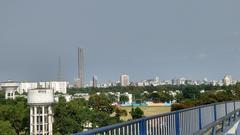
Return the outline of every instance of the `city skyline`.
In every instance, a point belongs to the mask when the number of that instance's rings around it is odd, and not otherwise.
[[[131,1],[127,4],[124,2],[100,1],[74,1],[70,2],[58,1],[51,1],[47,4],[40,1],[0,1],[0,17],[3,18],[0,24],[0,60],[1,64],[0,69],[0,80],[4,81],[9,79],[18,80],[38,81],[43,80],[56,80],[58,73],[58,57],[61,56],[61,70],[63,79],[72,82],[77,76],[77,64],[76,49],[79,47],[84,48],[85,54],[85,79],[87,83],[91,80],[93,75],[97,75],[100,81],[117,80],[121,74],[128,74],[133,81],[138,80],[142,80],[158,76],[162,79],[172,79],[176,77],[184,77],[196,80],[206,78],[213,80],[222,79],[225,74],[231,74],[235,80],[240,80],[240,73],[238,70],[240,67],[240,28],[239,26],[240,18],[238,6],[240,2],[236,1],[227,2],[219,0],[216,5],[215,1],[182,2],[178,1],[170,2],[157,1],[153,2],[135,1]]]

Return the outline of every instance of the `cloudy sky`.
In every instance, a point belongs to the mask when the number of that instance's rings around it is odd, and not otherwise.
[[[58,56],[62,57],[64,79],[71,81],[77,76],[77,48],[81,47],[85,49],[86,82],[89,82],[93,75],[97,75],[100,81],[114,80],[118,80],[120,74],[129,74],[132,81],[146,79],[158,76],[162,79],[171,79],[177,77],[185,77],[191,79],[202,79],[206,77],[210,79],[220,79],[226,74],[232,74],[233,78],[240,79],[240,0],[203,0],[199,1],[183,0],[173,0],[169,1],[155,0],[123,0],[119,1],[107,0],[44,0],[39,1],[25,0],[0,0],[0,81],[9,79],[34,81],[43,80],[53,80],[57,78],[58,60]]]

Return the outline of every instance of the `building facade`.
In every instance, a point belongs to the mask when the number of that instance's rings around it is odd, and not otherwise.
[[[232,76],[230,75],[225,75],[223,80],[223,84],[227,86],[231,85],[233,82]]]
[[[121,75],[120,78],[120,85],[123,86],[129,86],[129,76],[127,75]]]
[[[67,92],[67,90],[68,82],[64,81],[48,81],[46,82],[20,82],[19,84],[19,88],[18,86],[17,90],[21,95],[24,91],[25,92],[27,93],[29,90],[39,88],[46,88],[53,89],[56,94],[56,92],[66,94]]]

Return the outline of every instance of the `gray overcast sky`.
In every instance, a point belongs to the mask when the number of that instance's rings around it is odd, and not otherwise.
[[[77,75],[77,47],[81,47],[85,49],[86,82],[90,81],[92,75],[96,74],[100,81],[115,80],[119,80],[119,75],[125,73],[130,75],[131,80],[139,80],[146,79],[158,76],[162,79],[171,79],[175,77],[186,77],[190,79],[201,79],[205,77],[212,79],[221,79],[224,74],[232,74],[235,79],[240,79],[240,0],[201,0],[197,1],[189,0],[143,0],[123,0],[119,1],[107,0],[44,0],[38,1],[28,0],[0,0],[0,81],[9,79],[35,81],[42,80],[52,80],[57,78],[57,62],[58,56],[62,56],[64,78],[71,82]]]

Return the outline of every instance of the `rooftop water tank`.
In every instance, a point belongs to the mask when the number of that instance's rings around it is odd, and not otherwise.
[[[33,105],[40,104],[38,105],[47,104],[52,104],[54,101],[54,93],[52,89],[31,89],[33,90],[29,90],[28,93],[28,104]]]

